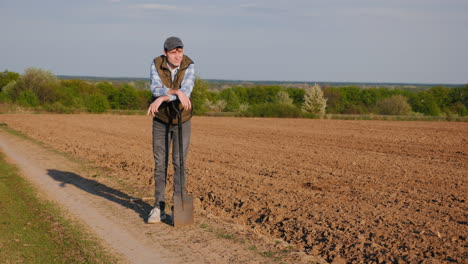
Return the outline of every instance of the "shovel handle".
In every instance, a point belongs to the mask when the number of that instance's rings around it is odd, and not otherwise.
[[[182,174],[183,176],[183,171],[185,171],[184,157],[183,145],[182,124],[182,116],[181,111],[178,106],[179,106],[178,101],[173,101],[172,106],[174,110],[177,114],[178,120],[178,129],[179,149],[179,161],[180,165],[179,174],[180,189],[182,201],[182,207],[184,207],[184,184]]]

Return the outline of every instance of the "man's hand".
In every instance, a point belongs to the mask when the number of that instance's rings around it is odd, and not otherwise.
[[[159,106],[165,101],[168,101],[170,99],[169,96],[160,96],[152,103],[150,105],[148,109],[147,114],[148,116],[151,113],[154,118],[155,114],[156,112],[157,114]]]
[[[168,93],[168,94],[175,95],[177,96],[182,105],[184,110],[190,110],[192,106],[189,98],[185,93],[180,90],[178,90],[170,89]]]
[[[176,93],[177,96],[182,105],[184,110],[190,110],[192,106],[191,107],[191,102],[188,96],[183,92],[179,90],[177,90]]]

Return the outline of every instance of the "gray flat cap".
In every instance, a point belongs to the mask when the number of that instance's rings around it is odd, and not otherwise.
[[[164,49],[165,51],[169,51],[179,47],[183,48],[184,46],[180,38],[176,37],[168,37],[164,43]]]

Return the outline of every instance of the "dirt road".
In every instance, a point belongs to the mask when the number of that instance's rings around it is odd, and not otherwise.
[[[192,143],[188,163],[189,173],[189,191],[200,199],[199,209],[268,237],[283,239],[312,256],[318,255],[330,262],[369,263],[464,263],[468,257],[466,251],[467,224],[468,124],[450,122],[405,122],[235,118],[195,117],[193,121]],[[127,187],[126,193],[136,196],[150,196],[153,188],[152,173],[150,119],[141,116],[73,115],[2,115],[0,121],[56,149],[68,152],[97,164],[108,171],[111,178],[101,180],[105,183],[112,181]]]

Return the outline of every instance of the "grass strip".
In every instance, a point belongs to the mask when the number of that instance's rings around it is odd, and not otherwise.
[[[94,236],[85,231],[83,227],[67,218],[60,210],[58,206],[39,197],[33,186],[21,177],[18,168],[6,162],[4,154],[0,152],[0,258],[3,263],[115,263],[119,261],[103,248]]]

